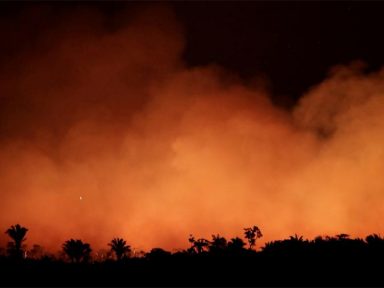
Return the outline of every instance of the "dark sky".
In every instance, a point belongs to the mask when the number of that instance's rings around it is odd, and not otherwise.
[[[376,69],[384,63],[384,41],[382,36],[384,24],[383,14],[384,10],[384,2],[352,2],[344,1],[340,2],[330,1],[315,2],[309,1],[292,2],[288,1],[278,2],[245,1],[240,3],[228,2],[203,2],[173,3],[177,13],[186,26],[188,45],[184,56],[191,65],[213,63],[217,63],[238,72],[245,78],[259,73],[264,74],[271,80],[271,87],[279,102],[284,101],[289,104],[290,100],[294,100],[309,87],[321,81],[331,66],[346,63],[357,59],[365,61],[370,69]]]
[[[346,64],[353,60],[364,60],[368,65],[368,69],[378,69],[384,62],[383,20],[384,2],[365,2],[332,1],[322,2],[304,1],[296,2],[290,1],[276,2],[248,1],[239,2],[201,1],[179,2],[170,2],[185,30],[187,43],[184,55],[186,62],[191,66],[215,63],[228,68],[246,80],[258,75],[268,79],[269,87],[273,93],[275,102],[290,107],[308,88],[324,79],[329,68],[338,64]],[[54,5],[56,12],[78,5],[97,7],[111,15],[125,6],[136,6],[135,2],[63,2],[53,3],[41,2],[45,5]],[[36,6],[38,2],[22,3],[1,2],[0,17],[9,23],[24,20],[16,17],[26,6]],[[33,34],[38,32],[39,27],[31,27],[32,35],[23,35],[22,40],[12,36],[1,47],[2,58],[8,53],[17,51],[20,47],[26,47],[25,42],[33,42]],[[8,31],[8,37],[13,32]]]

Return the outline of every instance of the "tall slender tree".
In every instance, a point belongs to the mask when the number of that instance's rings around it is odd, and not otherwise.
[[[28,229],[18,224],[14,225],[13,225],[8,229],[7,229],[5,233],[13,240],[13,244],[12,242],[8,245],[11,256],[18,258],[23,258],[23,254],[22,243],[26,240],[25,236],[28,231]]]
[[[127,244],[125,240],[121,238],[115,238],[111,240],[111,241],[108,245],[110,246],[112,251],[115,253],[117,260],[121,260],[123,258],[128,256],[131,252],[131,247],[128,245]]]

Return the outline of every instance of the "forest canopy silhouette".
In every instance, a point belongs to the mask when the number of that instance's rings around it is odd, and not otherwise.
[[[192,235],[187,239],[191,246],[187,249],[171,252],[158,247],[146,252],[135,253],[123,238],[114,237],[108,244],[109,250],[93,251],[90,244],[78,239],[69,239],[62,244],[62,253],[55,255],[46,251],[36,244],[29,250],[26,245],[21,245],[29,229],[18,224],[10,227],[6,232],[12,241],[8,245],[6,253],[0,255],[0,265],[5,273],[0,279],[0,283],[13,286],[24,285],[78,285],[137,285],[141,286],[154,285],[266,285],[339,285],[381,285],[383,281],[380,271],[382,266],[378,264],[384,255],[384,238],[376,234],[368,235],[365,239],[357,238],[353,239],[348,235],[343,233],[333,236],[319,236],[311,240],[295,235],[285,239],[268,242],[257,251],[255,250],[256,240],[262,237],[262,233],[258,226],[244,228],[242,238],[236,237],[229,240],[217,234],[208,239],[196,238]],[[250,244],[247,248],[244,239]],[[25,276],[17,278],[17,274]]]

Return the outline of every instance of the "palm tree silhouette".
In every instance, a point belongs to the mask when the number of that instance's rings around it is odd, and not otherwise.
[[[257,245],[256,244],[256,240],[257,238],[261,238],[263,236],[260,230],[257,226],[254,226],[250,228],[244,228],[244,231],[245,237],[248,241],[249,245],[249,249],[251,250],[253,246]]]
[[[298,236],[296,233],[294,236],[290,236],[290,239],[288,240],[295,242],[303,242],[304,240],[303,236]]]
[[[202,238],[195,240],[194,236],[192,235],[191,234],[188,240],[192,245],[190,249],[188,250],[191,252],[200,254],[209,246],[210,242],[207,240],[203,238]]]
[[[9,244],[11,254],[15,253],[14,254],[14,256],[18,258],[22,258],[23,256],[22,243],[26,240],[25,236],[28,230],[27,228],[23,227],[18,224],[12,226],[8,229],[7,229],[5,233],[15,242],[10,245]]]
[[[240,252],[244,249],[245,243],[241,238],[237,237],[236,238],[232,238],[228,243],[228,245],[227,245],[229,250],[236,253],[239,252]]]
[[[127,244],[125,240],[121,238],[115,238],[111,240],[112,241],[108,244],[111,248],[111,249],[115,254],[118,261],[122,259],[124,257],[128,256],[131,251],[131,247],[129,245],[125,245]]]
[[[86,262],[89,260],[92,249],[90,248],[90,244],[86,243],[84,243],[80,240],[77,240],[71,239],[66,241],[63,245],[63,250],[65,253],[70,259],[72,263]]]

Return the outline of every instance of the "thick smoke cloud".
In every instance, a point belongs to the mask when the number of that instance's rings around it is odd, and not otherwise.
[[[96,247],[105,247],[112,237],[125,237],[133,247],[144,249],[157,246],[169,249],[186,247],[189,233],[208,238],[213,232],[229,237],[242,234],[242,228],[256,224],[262,229],[267,241],[296,233],[311,237],[320,234],[348,233],[360,236],[382,230],[383,200],[381,174],[384,169],[384,115],[384,71],[366,74],[360,65],[334,68],[327,79],[309,91],[291,112],[274,106],[267,91],[257,86],[244,84],[237,77],[217,66],[188,68],[182,63],[183,31],[172,12],[164,7],[142,8],[106,16],[94,9],[63,9],[53,18],[51,8],[28,9],[19,17],[24,20],[14,28],[13,42],[26,45],[15,50],[5,41],[2,45],[10,51],[6,57],[2,56],[0,87],[0,226],[4,230],[17,222],[29,228],[28,244],[39,243],[55,252],[68,238],[81,238]],[[6,27],[2,34],[5,39],[10,36]]]

